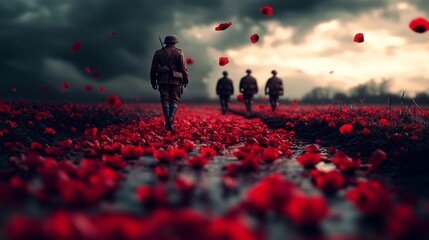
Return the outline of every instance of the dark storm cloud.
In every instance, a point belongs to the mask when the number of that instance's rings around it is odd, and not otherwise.
[[[148,81],[150,65],[154,51],[159,48],[158,35],[164,36],[169,33],[177,34],[181,40],[185,38],[175,26],[176,21],[180,21],[183,27],[190,27],[194,25],[212,24],[236,20],[243,26],[239,29],[234,27],[223,33],[219,40],[213,47],[220,50],[242,46],[249,43],[248,37],[252,34],[251,27],[259,25],[265,21],[278,21],[283,24],[295,27],[299,30],[296,40],[321,21],[342,17],[351,17],[375,8],[381,8],[386,5],[387,0],[328,0],[324,1],[304,0],[277,0],[261,2],[256,0],[248,1],[207,1],[193,0],[189,1],[177,0],[167,2],[134,0],[123,1],[113,0],[0,0],[0,53],[0,93],[3,99],[12,96],[11,87],[17,87],[17,96],[29,99],[43,99],[61,97],[59,91],[42,92],[41,88],[48,84],[47,80],[55,76],[50,88],[57,88],[59,84],[66,80],[72,84],[102,84],[108,80],[121,79],[114,87],[122,97],[135,98],[127,95],[127,75],[146,81],[144,87],[150,88]],[[196,41],[182,42],[177,46],[185,51],[185,56],[190,56],[197,60],[195,65],[189,66],[192,84],[187,89],[186,99],[201,98],[207,96],[207,89],[202,80],[214,67],[206,52],[207,46]],[[46,63],[50,60],[56,60],[70,65],[82,73],[82,79],[74,81],[75,78],[61,77],[64,65],[57,64],[56,74],[50,75],[53,70],[46,71]],[[274,15],[269,18],[262,15],[258,9],[266,4],[274,7]],[[101,73],[100,78],[95,80],[85,75],[84,70],[87,65]],[[70,45],[77,40],[82,41],[82,48],[76,53],[70,53]],[[78,89],[74,92],[70,92],[72,99],[83,99]],[[118,34],[113,37],[109,36],[109,31],[114,31]],[[96,99],[99,95],[93,94],[87,99]],[[265,33],[263,28],[259,34]],[[141,93],[147,93],[147,88]]]

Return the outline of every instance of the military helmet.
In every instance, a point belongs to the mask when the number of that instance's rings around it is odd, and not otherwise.
[[[273,74],[277,74],[277,71],[276,70],[272,70],[271,73]]]
[[[249,68],[248,70],[247,68],[246,73],[248,73],[248,74],[252,72]]]
[[[222,75],[223,74],[225,76],[229,75],[228,74],[228,72],[227,71],[223,71]]]
[[[174,35],[168,35],[165,37],[164,44],[173,43],[177,43],[179,42],[177,37]]]

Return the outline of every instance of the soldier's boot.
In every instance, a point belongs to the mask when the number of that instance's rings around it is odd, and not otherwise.
[[[170,119],[170,107],[168,102],[164,102],[162,105],[163,112],[165,120],[165,129],[168,130],[168,127],[169,129],[171,124]]]
[[[249,102],[247,102],[245,103],[246,107],[246,116],[249,117],[251,116],[251,103]]]
[[[225,115],[226,113],[226,103],[223,101],[222,100],[221,106],[222,114]]]
[[[174,132],[173,123],[174,123],[174,119],[178,106],[179,105],[175,103],[171,105],[170,106],[170,113],[169,111],[170,122],[169,129],[166,129],[171,131]]]
[[[272,111],[275,111],[276,107],[276,103],[273,101],[270,102],[271,104]]]

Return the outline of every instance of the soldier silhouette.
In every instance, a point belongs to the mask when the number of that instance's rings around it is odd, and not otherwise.
[[[283,88],[283,83],[281,79],[277,77],[277,72],[276,70],[272,70],[272,72],[270,72],[274,75],[269,79],[268,80],[265,87],[265,95],[269,94],[270,102],[272,109],[272,111],[275,111],[276,107],[277,107],[278,103],[279,96],[283,96],[284,91]]]
[[[173,127],[174,117],[176,113],[180,99],[184,89],[188,83],[188,72],[185,59],[184,54],[181,50],[175,47],[175,44],[179,42],[177,37],[173,35],[167,35],[164,40],[165,48],[161,41],[162,48],[158,50],[154,54],[150,72],[151,84],[154,90],[159,90],[165,122],[165,129],[173,132]]]
[[[246,114],[248,118],[251,114],[251,106],[254,94],[258,94],[258,88],[256,79],[252,76],[251,77],[251,72],[253,72],[249,69],[246,70],[247,75],[242,78],[239,85],[240,92],[243,93],[244,101],[246,108]]]
[[[231,79],[226,76],[228,76],[228,72],[227,71],[223,71],[223,77],[218,80],[216,87],[216,91],[217,95],[219,95],[220,102],[222,114],[225,114],[228,109],[228,104],[230,97],[234,92],[234,90],[233,83]]]

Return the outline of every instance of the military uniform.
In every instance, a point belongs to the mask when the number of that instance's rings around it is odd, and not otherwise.
[[[177,37],[170,35],[165,38],[164,43],[167,44],[164,48],[157,50],[154,55],[150,72],[151,83],[153,88],[159,90],[165,121],[165,126],[166,130],[173,130],[174,117],[177,110],[184,87],[188,84],[188,72],[185,59],[183,52],[175,47],[175,44],[178,43]],[[170,70],[170,63],[172,70],[182,74],[182,79],[175,78]]]
[[[234,93],[234,89],[232,80],[227,77],[228,74],[225,70],[223,73],[224,77],[219,79],[216,86],[216,92],[219,96],[222,112],[222,114],[225,114],[228,108],[228,104],[230,96]]]
[[[270,102],[273,111],[275,110],[278,104],[278,102],[279,96],[283,96],[284,93],[283,84],[282,80],[276,76],[277,72],[274,70],[272,71],[273,77],[269,78],[268,80],[265,87],[265,95],[269,94]]]
[[[251,76],[251,70],[246,70],[247,75],[242,78],[240,82],[240,92],[243,93],[244,100],[246,108],[247,114],[249,116],[251,112],[251,106],[254,94],[258,94],[258,89],[257,82],[255,78]]]

